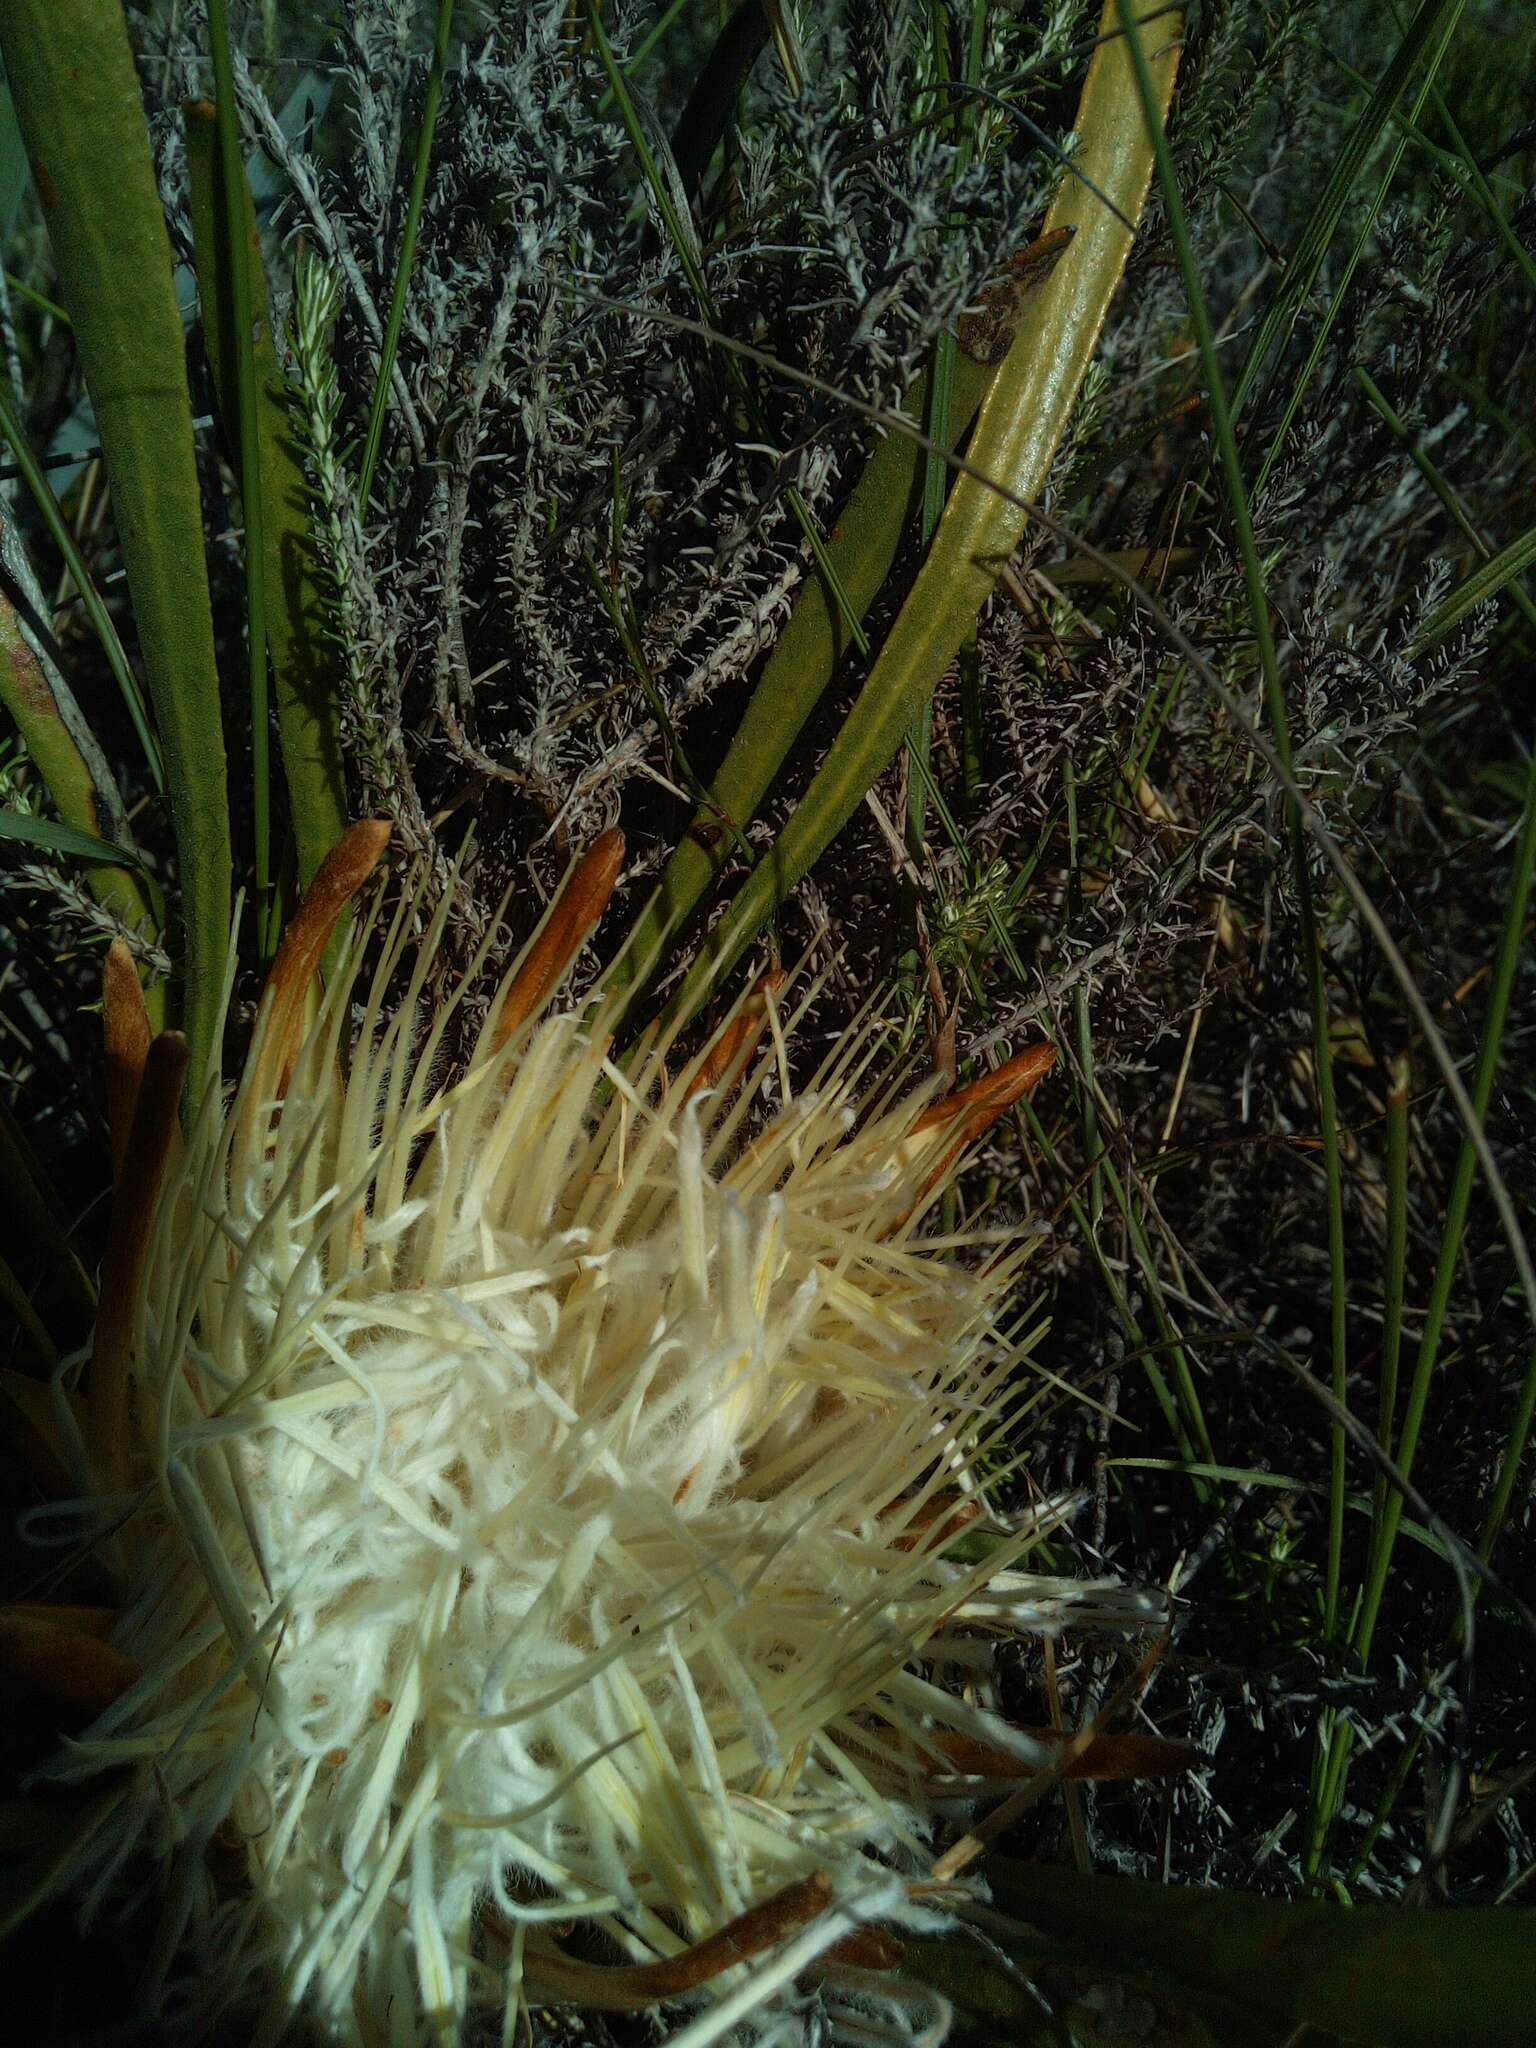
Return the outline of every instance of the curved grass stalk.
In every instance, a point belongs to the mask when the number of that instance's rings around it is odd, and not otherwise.
[[[957,478],[928,555],[887,641],[824,764],[769,855],[759,862],[673,1001],[673,1017],[696,1009],[711,983],[746,947],[768,915],[825,850],[894,756],[962,644],[1028,522],[1027,503],[1042,491],[1125,263],[1153,170],[1153,150],[1130,57],[1120,35],[1118,0],[1106,0],[1101,26],[1112,39],[1100,43],[1090,63],[1077,115],[1078,156],[1047,217],[1047,233],[1074,228],[1072,244],[1028,302],[1012,347],[981,405],[965,474]],[[1152,67],[1164,109],[1177,71],[1181,15],[1160,16]]]
[[[198,1078],[214,1050],[230,919],[231,859],[224,742],[182,328],[173,288],[173,264],[125,20],[116,0],[10,0],[0,11],[0,48],[35,178],[98,427],[149,692],[164,756],[182,892],[185,1021]]]

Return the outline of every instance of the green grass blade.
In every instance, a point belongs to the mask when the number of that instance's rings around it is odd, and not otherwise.
[[[247,225],[246,177],[242,153],[226,0],[206,0],[217,112],[215,122],[221,189],[218,194],[229,324],[225,356],[226,386],[222,396],[238,450],[244,533],[248,678],[252,764],[255,911],[263,958],[274,952],[268,674],[264,481],[260,453],[257,299],[252,272],[261,265],[253,224]]]
[[[1259,376],[1278,346],[1289,336],[1313,288],[1358,179],[1385,128],[1392,119],[1429,41],[1459,17],[1465,0],[1423,0],[1388,67],[1372,93],[1363,113],[1353,125],[1311,214],[1309,227],[1287,263],[1280,286],[1265,312],[1231,397],[1233,416],[1240,414]]]
[[[222,417],[233,428],[238,409],[235,338],[238,330],[230,270],[247,265],[253,348],[256,458],[261,474],[262,527],[259,555],[250,551],[253,536],[247,519],[247,576],[263,584],[266,640],[271,659],[279,737],[301,889],[346,828],[345,781],[333,652],[316,631],[324,599],[316,574],[310,491],[303,458],[291,432],[271,323],[269,296],[248,182],[241,174],[242,230],[238,240],[227,233],[224,222],[215,112],[207,103],[196,103],[186,113],[192,225],[205,341]]]
[[[407,209],[386,327],[381,347],[378,376],[367,425],[360,469],[358,500],[360,516],[366,517],[369,496],[381,448],[386,413],[412,272],[447,62],[455,0],[438,0],[433,55],[427,81]]]
[[[1494,961],[1471,1093],[1473,1111],[1479,1126],[1484,1122],[1490,1104],[1524,940],[1536,862],[1536,754],[1528,762],[1525,798],[1504,920]],[[1462,1139],[1445,1208],[1440,1245],[1402,1427],[1395,1450],[1395,1462],[1404,1476],[1411,1476],[1448,1312],[1478,1161],[1470,1133]],[[1404,1505],[1402,1493],[1395,1488],[1386,1500],[1355,1637],[1362,1664],[1368,1657],[1391,1565],[1392,1554]],[[1536,1400],[1536,1365],[1534,1361],[1527,1375],[1482,1536],[1486,1554],[1491,1551],[1503,1523],[1526,1444]]]
[[[1456,29],[1457,11],[1449,9],[1433,43],[1407,121],[1399,123],[1400,128],[1353,239],[1327,308],[1313,336],[1305,361],[1295,378],[1253,488],[1258,494],[1267,480],[1307,394],[1346,299],[1408,145],[1411,128],[1433,88],[1435,77]]]
[[[182,328],[173,288],[173,264],[124,15],[115,0],[9,0],[0,11],[0,48],[18,110],[102,444],[148,688],[164,753],[182,896],[185,1024],[198,1077],[214,1053],[230,924],[232,877],[225,754]]]
[[[161,790],[165,785],[164,764],[138,679],[45,472],[29,445],[20,418],[4,388],[0,385],[0,429],[41,516],[61,554],[86,615],[100,643],[142,747],[153,780]]]
[[[1406,424],[1387,400],[1363,365],[1355,365],[1354,376],[1370,403],[1396,437],[1403,442],[1408,455],[1484,562],[1492,561],[1494,552],[1468,514],[1460,494],[1430,457],[1418,446]],[[1516,572],[1505,585],[1511,598],[1529,625],[1536,626],[1536,607]]]
[[[1536,562],[1536,525],[1532,525],[1459,585],[1422,625],[1410,648],[1410,657],[1416,659],[1439,644],[1479,605],[1498,595]]]
[[[14,720],[31,761],[58,812],[59,822],[28,818],[33,843],[40,844],[35,828],[47,825],[55,833],[69,834],[76,843],[65,849],[88,861],[85,879],[94,896],[130,929],[151,938],[158,936],[161,920],[156,890],[138,870],[137,854],[113,840],[113,816],[122,810],[114,788],[103,792],[99,778],[109,774],[103,759],[95,769],[72,729],[45,667],[25,635],[15,606],[0,592],[0,701]],[[146,996],[156,1028],[163,1024],[164,990],[156,987]]]
[[[120,866],[137,866],[136,856],[130,849],[104,840],[88,832],[42,817],[0,806],[0,839],[35,846],[42,850],[96,863],[114,863]]]
[[[1393,1455],[1396,1438],[1396,1410],[1405,1303],[1408,1219],[1409,1067],[1405,1057],[1390,1062],[1386,1103],[1387,1121],[1387,1151],[1385,1181],[1387,1209],[1387,1233],[1377,1435],[1384,1452]],[[1379,1525],[1388,1493],[1386,1474],[1378,1473],[1374,1486],[1375,1520]]]
[[[1082,148],[1051,209],[1046,228],[1075,227],[1075,240],[1026,305],[1017,336],[980,409],[972,438],[969,473],[957,478],[930,550],[894,626],[827,759],[769,855],[760,860],[674,1000],[673,1014],[687,1014],[702,1000],[710,981],[741,953],[773,910],[828,846],[891,760],[960,647],[1026,526],[1027,515],[1012,499],[1031,500],[1042,491],[1133,238],[1123,219],[1137,218],[1151,178],[1152,152],[1125,44],[1119,37],[1100,45],[1090,63],[1075,124]],[[1173,88],[1181,17],[1174,13],[1159,19],[1157,67],[1164,101]],[[1103,26],[1112,31],[1118,18],[1115,0],[1107,0]]]
[[[1201,363],[1234,536],[1241,561],[1276,757],[1289,775],[1292,755],[1287,710],[1271,624],[1268,598],[1236,442],[1234,406],[1228,400],[1212,326],[1188,232],[1153,77],[1128,0],[1117,0],[1146,121],[1152,133],[1157,171]],[[1313,1063],[1323,1147],[1330,1271],[1330,1350],[1333,1393],[1342,1407],[1347,1390],[1347,1282],[1340,1147],[1324,964],[1308,872],[1305,838],[1298,805],[1287,799],[1291,859],[1295,874],[1313,1037]],[[1344,1428],[1333,1425],[1325,1599],[1325,1631],[1331,1635],[1337,1629],[1342,1566],[1346,1469]]]

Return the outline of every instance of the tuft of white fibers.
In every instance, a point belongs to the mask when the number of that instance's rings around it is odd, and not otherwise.
[[[854,1029],[802,1091],[791,1088],[783,1024],[767,990],[768,1054],[708,1089],[704,1065],[668,1077],[661,1045],[615,1061],[605,1000],[506,1027],[499,1004],[463,1072],[444,1075],[441,1044],[465,984],[432,1007],[437,925],[419,937],[419,896],[406,889],[389,920],[362,919],[279,1074],[271,1002],[233,1097],[213,1086],[163,1179],[134,1305],[128,1405],[139,1507],[117,1536],[128,1593],[117,1643],[144,1673],[57,1764],[62,1777],[119,1772],[116,1810],[78,1849],[71,1879],[81,1892],[147,1869],[168,1904],[149,1978],[161,2021],[259,2001],[261,2041],[309,2034],[346,2043],[458,2042],[468,2018],[564,2000],[596,2007],[680,2000],[689,2040],[811,2037],[858,1971],[826,1953],[863,1922],[931,1924],[935,1902],[913,1903],[935,1817],[956,1805],[939,1738],[957,1730],[1028,1760],[1038,1748],[990,1711],[987,1648],[1026,1628],[1148,1618],[1127,1596],[1018,1569],[1041,1528],[990,1515],[983,1474],[1006,1460],[1032,1332],[1007,1312],[1025,1248],[921,1234],[952,1165],[929,1089],[905,1094],[876,1021]],[[886,2006],[931,2034],[935,2003],[893,1979]],[[985,1563],[953,1554],[965,1524],[991,1532]]]

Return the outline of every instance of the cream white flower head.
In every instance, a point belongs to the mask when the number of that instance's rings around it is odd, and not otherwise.
[[[1052,1518],[995,1514],[983,1475],[1005,1463],[1030,1385],[1028,1320],[1009,1315],[1023,1249],[923,1230],[963,1146],[1051,1063],[1040,1050],[957,1098],[906,1092],[874,1023],[852,1032],[804,1087],[792,1085],[775,985],[760,983],[706,1054],[669,1076],[659,1043],[616,1061],[603,997],[552,1015],[546,1005],[610,891],[623,852],[614,834],[581,863],[457,1075],[444,1075],[443,1037],[468,985],[429,1009],[439,925],[418,935],[419,890],[359,923],[321,997],[314,974],[341,906],[383,851],[382,828],[357,827],[329,863],[287,940],[234,1098],[211,1087],[184,1141],[165,1112],[181,1076],[171,1041],[117,1059],[139,1107],[120,1192],[149,1198],[113,1238],[83,1449],[124,1587],[117,1646],[139,1674],[64,1758],[60,1776],[119,1773],[70,1873],[91,1901],[146,1868],[169,1901],[149,1977],[165,2021],[258,1999],[262,2041],[305,2032],[350,2043],[455,2042],[477,2011],[509,2040],[524,2005],[640,2006],[679,1999],[688,2038],[795,2038],[862,2006],[913,2016],[880,1927],[930,1923],[946,1894],[930,1884],[933,1825],[987,1775],[1039,1768],[1053,1752],[991,1710],[990,1648],[1018,1631],[1146,1613],[1112,1588],[1027,1576],[1016,1564]]]

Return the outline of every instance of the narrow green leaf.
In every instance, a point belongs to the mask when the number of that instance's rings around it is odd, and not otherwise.
[[[1431,38],[1453,23],[1462,10],[1465,0],[1422,0],[1388,67],[1372,93],[1364,111],[1353,124],[1321,194],[1310,211],[1308,228],[1286,265],[1282,281],[1265,312],[1232,395],[1232,414],[1239,414],[1272,353],[1288,337],[1313,288],[1363,168],[1394,113]]]
[[[1485,563],[1492,560],[1494,552],[1472,520],[1461,496],[1446,476],[1418,444],[1406,424],[1393,408],[1363,365],[1356,364],[1353,375],[1369,401],[1395,436],[1402,441],[1411,460],[1434,490],[1462,532]],[[1511,598],[1529,625],[1536,626],[1536,605],[1525,590],[1516,571],[1506,583]]]
[[[141,689],[116,628],[95,584],[72,530],[63,513],[49,477],[28,443],[21,420],[4,388],[0,384],[0,432],[50,534],[59,549],[83,609],[96,634],[135,729],[156,787],[164,790],[164,766]]]
[[[4,1257],[0,1255],[0,1303],[14,1319],[15,1326],[29,1346],[38,1365],[44,1373],[50,1373],[58,1362],[59,1350],[47,1327],[34,1306],[29,1293]]]
[[[5,1222],[4,1240],[9,1257],[16,1258],[19,1245],[32,1245],[48,1266],[74,1319],[85,1329],[95,1319],[96,1293],[90,1277],[70,1240],[70,1225],[49,1179],[10,1110],[0,1100],[0,1210]]]
[[[90,833],[46,818],[0,807],[0,839],[33,845],[43,850],[94,862],[128,866],[137,865],[137,857],[130,849],[104,841]]]
[[[892,430],[876,445],[825,545],[825,573],[812,574],[802,585],[708,795],[664,870],[660,886],[634,927],[628,945],[611,973],[615,988],[637,988],[650,972],[666,939],[686,921],[730,855],[735,836],[749,824],[841,661],[856,644],[850,620],[862,621],[890,573],[904,534],[923,503],[931,459],[917,439]],[[952,450],[968,431],[998,372],[996,358],[984,362],[957,347],[950,368],[950,398],[945,446]],[[932,423],[932,376],[926,371],[908,392],[903,409],[915,424]],[[1016,330],[1031,284],[1037,288],[1055,257],[1047,252],[1001,325]]]
[[[733,851],[734,834],[751,822],[789,752],[853,641],[831,586],[814,573],[803,584],[710,789],[709,805],[701,807],[665,868],[658,891],[636,923],[629,944],[613,972],[615,987],[640,983],[667,937],[683,925]],[[827,553],[851,611],[862,620],[888,577],[904,532],[922,498],[922,450],[914,440],[892,431],[877,445],[827,542]],[[955,438],[969,426],[992,372],[958,355],[951,423]],[[907,399],[905,411],[920,420],[927,408],[928,378],[925,373]]]
[[[1075,228],[1072,244],[1027,303],[1012,347],[980,407],[968,460],[981,474],[957,477],[931,548],[887,641],[826,760],[770,854],[759,862],[674,999],[672,1015],[688,1014],[702,1000],[710,982],[741,953],[769,914],[833,840],[894,754],[953,660],[1023,533],[1028,515],[1012,500],[1033,500],[1043,488],[1125,263],[1152,172],[1153,154],[1115,0],[1106,0],[1100,28],[1107,37],[1091,58],[1074,127],[1082,145],[1048,215],[1047,230]],[[1177,69],[1181,15],[1161,13],[1152,32],[1158,78],[1165,103]]]
[[[733,116],[746,81],[770,34],[769,14],[759,0],[740,0],[717,36],[671,135],[671,152],[683,191],[691,203],[702,187],[706,172]]]
[[[368,499],[382,443],[383,430],[415,254],[448,55],[454,0],[438,0],[434,47],[423,106],[410,191],[392,295],[381,350],[378,376],[365,435],[358,494],[360,513],[366,518]]]
[[[1411,646],[1410,653],[1416,658],[1442,642],[1474,608],[1500,593],[1536,561],[1536,525],[1531,526],[1462,582],[1422,625]]]
[[[1256,495],[1264,486],[1303,404],[1350,289],[1408,145],[1408,132],[1428,97],[1455,30],[1461,0],[1455,8],[1446,8],[1437,38],[1433,38],[1407,125],[1391,146],[1362,219],[1355,225],[1352,239],[1323,317],[1317,323],[1305,361],[1292,383],[1281,418],[1253,486]]]
[[[316,629],[324,603],[317,575],[309,488],[301,452],[291,434],[271,323],[269,295],[249,188],[241,192],[244,228],[237,243],[223,231],[223,200],[215,109],[200,101],[187,109],[188,160],[194,245],[207,351],[222,417],[231,431],[238,422],[234,296],[230,288],[230,254],[248,267],[255,371],[255,435],[264,515],[260,556],[248,558],[248,574],[265,584],[264,618],[273,671],[280,743],[302,889],[346,828],[345,781],[333,653]]]
[[[178,851],[184,928],[185,1021],[199,1078],[214,1052],[231,907],[231,864],[225,754],[182,328],[173,286],[173,263],[125,19],[116,0],[9,0],[0,11],[0,43],[97,422],[149,691],[164,755]]]
[[[222,283],[227,297],[230,328],[224,357],[228,383],[222,395],[238,447],[246,566],[248,694],[252,756],[255,927],[264,964],[275,950],[271,817],[264,479],[260,451],[256,292],[252,273],[261,266],[243,163],[226,0],[207,0],[207,16],[217,109],[215,120],[219,170],[217,198],[224,261]]]
[[[78,842],[62,850],[80,854],[90,862],[85,879],[95,897],[130,929],[151,938],[158,936],[161,920],[158,892],[137,869],[140,865],[136,852],[108,837],[113,818],[122,819],[122,806],[99,748],[86,749],[71,727],[48,669],[26,636],[16,607],[0,592],[0,701],[14,720],[32,765],[46,788],[61,822],[33,819],[21,821],[33,830],[33,844],[46,844],[34,835],[40,826]],[[164,986],[146,992],[152,1021],[158,1029],[164,1022]]]

